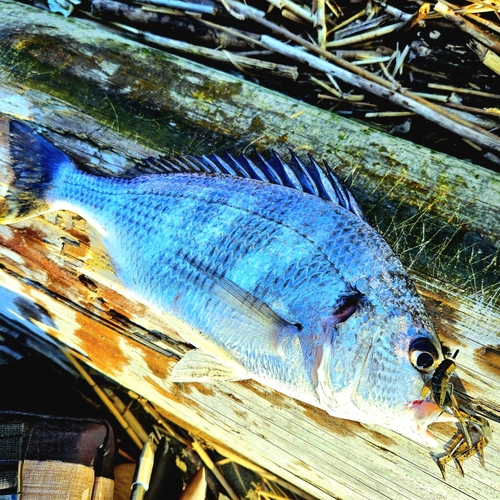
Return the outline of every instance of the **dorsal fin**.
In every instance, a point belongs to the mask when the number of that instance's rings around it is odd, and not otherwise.
[[[274,150],[270,159],[266,159],[258,152],[255,161],[245,156],[235,158],[227,152],[223,157],[213,154],[206,156],[196,157],[191,155],[172,157],[151,158],[147,160],[148,170],[157,173],[201,173],[242,177],[280,185],[310,194],[334,203],[353,213],[363,220],[367,220],[363,211],[349,190],[335,175],[325,161],[323,170],[310,154],[308,164],[303,163],[291,149],[291,161],[287,164]]]

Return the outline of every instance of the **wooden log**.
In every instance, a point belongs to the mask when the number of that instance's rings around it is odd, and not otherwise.
[[[413,274],[443,343],[460,351],[458,361],[461,384],[455,379],[457,391],[471,406],[491,418],[494,442],[486,448],[486,470],[481,469],[477,458],[466,461],[464,479],[449,465],[447,482],[443,482],[429,450],[387,430],[332,418],[325,413],[254,383],[172,384],[167,377],[177,358],[175,353],[185,349],[171,325],[126,294],[114,277],[103,250],[95,246],[87,223],[70,212],[61,212],[0,228],[0,313],[5,320],[66,345],[81,360],[155,403],[174,421],[217,446],[233,450],[318,498],[494,498],[499,488],[500,450],[496,438],[500,413],[499,372],[500,294],[499,290],[500,176],[474,165],[419,147],[219,72],[148,47],[90,21],[67,19],[8,0],[0,3],[0,114],[33,122],[52,141],[75,158],[84,169],[106,174],[129,175],[135,162],[147,156],[165,152],[200,153],[274,148],[285,156],[288,147],[326,159],[349,184],[374,225],[384,234]],[[455,426],[440,424],[435,430],[443,445],[453,436]],[[0,164],[7,159],[0,148]]]

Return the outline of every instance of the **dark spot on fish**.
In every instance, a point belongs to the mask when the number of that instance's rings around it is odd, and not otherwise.
[[[358,309],[358,305],[361,298],[361,293],[357,292],[351,295],[340,298],[336,308],[333,313],[333,317],[335,318],[335,324],[341,323],[347,321],[352,314]]]

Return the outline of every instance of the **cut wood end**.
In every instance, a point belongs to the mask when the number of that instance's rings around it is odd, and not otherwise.
[[[447,6],[441,2],[437,2],[435,6],[434,5],[434,10],[444,16],[447,14],[453,14],[453,11]]]

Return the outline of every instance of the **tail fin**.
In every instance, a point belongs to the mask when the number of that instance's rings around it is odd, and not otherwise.
[[[63,166],[72,164],[71,159],[28,126],[20,122],[0,117],[0,223],[5,224],[32,217],[49,211],[50,207],[47,201],[47,194]]]

